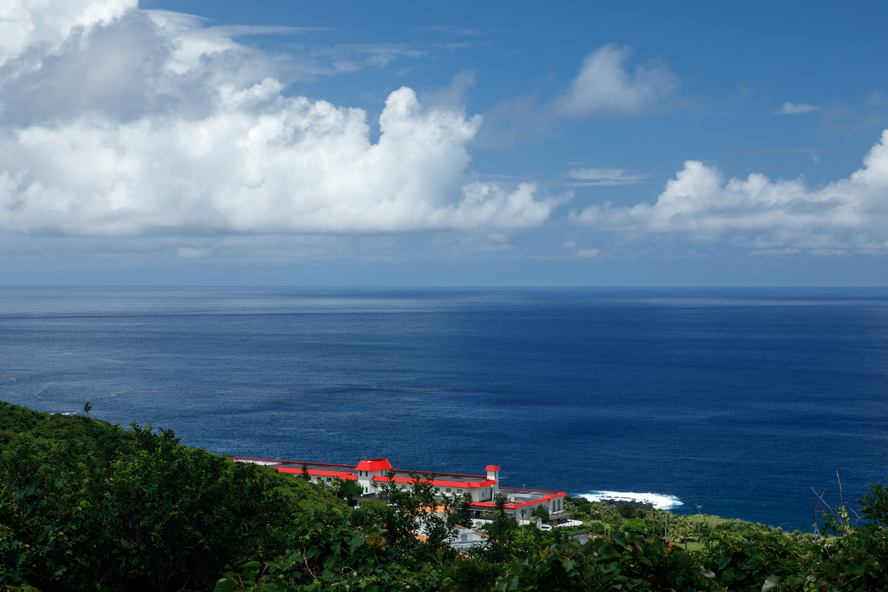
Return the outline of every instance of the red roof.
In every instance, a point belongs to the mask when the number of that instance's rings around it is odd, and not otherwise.
[[[374,459],[361,460],[355,468],[355,470],[362,471],[388,471],[393,469],[392,465],[387,459],[381,458],[372,458]]]
[[[442,479],[432,479],[432,485],[440,487],[473,488],[491,486],[497,483],[491,480],[487,480],[479,477],[480,481],[469,482],[463,481],[454,481]],[[405,477],[395,476],[393,480],[397,483],[409,484],[413,483],[413,479],[409,477]],[[388,482],[389,478],[386,476],[375,476],[372,481],[379,482]]]
[[[238,457],[232,457],[231,460],[256,461],[273,464],[275,469],[283,473],[301,473],[303,464],[311,476],[336,477],[345,480],[357,480],[356,471],[376,472],[394,470],[388,459],[378,458],[362,460],[357,466],[322,463],[304,463],[297,461],[287,461]],[[432,482],[434,486],[456,488],[478,488],[496,485],[496,482],[483,476],[448,473],[417,472],[424,481],[431,475],[436,475]],[[522,503],[505,504],[510,509],[531,505],[566,496],[566,493],[538,490],[525,490],[514,488],[501,488],[501,494],[511,491],[530,491],[546,494],[544,498]],[[411,484],[414,480],[407,476],[394,476],[394,482],[404,484]],[[485,507],[494,507],[493,503],[474,501],[471,505]],[[388,480],[387,476],[375,475],[372,480],[376,482],[384,482]],[[487,465],[486,471],[499,471],[501,467],[494,465]],[[453,479],[459,477],[472,479],[470,481]],[[398,471],[402,475],[412,471]]]

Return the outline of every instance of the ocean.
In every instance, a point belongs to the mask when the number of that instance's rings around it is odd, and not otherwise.
[[[174,430],[185,444],[240,456],[353,464],[364,458],[387,456],[397,468],[481,474],[487,464],[500,464],[503,485],[563,491],[572,495],[645,497],[678,513],[704,512],[811,532],[819,491],[833,504],[839,499],[838,476],[846,499],[858,498],[888,473],[888,291],[872,289],[353,289],[126,289],[0,288],[0,399],[44,411],[76,414],[90,401],[94,417],[127,425],[132,421]]]

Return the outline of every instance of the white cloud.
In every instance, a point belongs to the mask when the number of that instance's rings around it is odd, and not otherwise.
[[[781,114],[789,114],[791,115],[808,113],[817,111],[821,109],[821,107],[802,103],[795,104],[790,102],[786,102],[779,108],[775,110],[776,113]]]
[[[440,87],[422,94],[422,101],[427,104],[450,106],[458,106],[463,104],[466,91],[475,84],[476,80],[477,72],[472,70],[463,70],[452,77],[451,84],[447,87]]]
[[[773,249],[777,247],[819,249],[821,253],[834,254],[846,248],[888,248],[888,129],[864,159],[864,167],[846,178],[817,189],[809,189],[802,179],[772,182],[762,174],[751,174],[745,179],[733,178],[726,182],[719,170],[697,161],[687,161],[683,170],[667,183],[655,204],[641,203],[631,207],[590,206],[572,217],[578,222],[596,229],[638,234],[682,233],[699,240],[729,239],[735,244],[764,249]]]
[[[386,233],[430,229],[518,228],[540,225],[560,201],[537,198],[535,185],[523,183],[507,189],[470,173],[467,146],[481,124],[480,116],[467,117],[460,106],[443,104],[423,107],[409,87],[392,92],[381,115],[379,141],[371,144],[367,113],[362,110],[282,94],[284,86],[274,75],[274,60],[233,40],[245,31],[228,28],[200,29],[200,19],[174,13],[138,10],[133,2],[45,2],[15,5],[13,33],[3,47],[5,63],[0,67],[0,229],[7,231],[102,236],[293,233]],[[364,61],[388,63],[398,52],[382,46],[366,49]],[[356,50],[337,45],[332,54],[352,56]],[[191,258],[204,252],[185,249],[178,255]]]
[[[593,258],[599,255],[600,249],[580,249],[576,251],[576,256],[582,258]]]
[[[420,30],[442,33],[457,36],[469,36],[473,37],[480,36],[481,32],[475,29],[463,28],[446,25],[438,25],[436,26],[430,26],[424,27]]]
[[[68,0],[61,2],[57,0],[5,0],[0,7],[0,66],[9,59],[19,56],[29,47],[40,47],[47,51],[55,51],[70,37],[73,30],[78,27],[89,27],[111,23],[126,12],[136,8],[139,0],[107,0],[100,2],[93,0]]]
[[[632,73],[625,71],[623,64],[631,53],[631,48],[608,44],[588,55],[584,60],[577,77],[573,80],[567,93],[558,99],[555,104],[558,114],[569,117],[579,117],[598,112],[625,113],[634,114],[646,111],[674,92],[678,85],[676,77],[666,68],[656,64],[638,65]]]
[[[567,172],[565,176],[574,181],[573,185],[582,186],[597,186],[601,185],[605,186],[637,184],[645,180],[646,176],[637,172],[619,168],[584,168],[582,169],[573,169]]]
[[[403,57],[416,58],[426,55],[424,51],[411,48],[403,44],[340,44],[329,48],[323,48],[317,49],[301,60],[300,66],[309,72],[325,75],[347,72],[355,72],[368,67],[377,68],[382,68]]]
[[[196,258],[203,257],[209,254],[211,250],[203,248],[185,247],[180,247],[177,252],[177,256],[181,258]]]
[[[576,77],[565,92],[540,105],[536,96],[529,95],[500,103],[485,116],[485,124],[480,133],[478,143],[483,146],[502,147],[547,135],[562,121],[594,116],[609,116],[644,115],[658,110],[677,100],[678,79],[668,68],[654,61],[636,66],[632,73],[623,67],[632,52],[630,47],[610,44],[601,47],[586,56]]]
[[[249,35],[287,34],[302,33],[310,31],[322,31],[331,29],[279,26],[247,26],[243,25],[225,26],[205,26],[207,19],[192,15],[156,9],[138,11],[148,17],[161,30],[164,37],[174,40],[174,52],[171,60],[166,63],[168,67],[180,74],[199,67],[202,57],[227,51],[243,52],[250,51],[235,41],[236,38]]]

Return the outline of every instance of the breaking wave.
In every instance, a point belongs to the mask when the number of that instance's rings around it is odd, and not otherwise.
[[[605,499],[610,499],[620,501],[630,501],[648,503],[659,509],[671,509],[684,505],[677,497],[665,494],[647,493],[620,492],[614,491],[594,491],[579,496],[592,502],[596,502]]]

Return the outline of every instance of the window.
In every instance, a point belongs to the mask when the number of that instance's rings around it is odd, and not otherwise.
[[[463,492],[463,490],[461,489],[457,489],[457,493],[460,494],[464,493]]]
[[[449,493],[447,494],[451,493],[451,488],[447,488],[446,491],[446,493]]]

